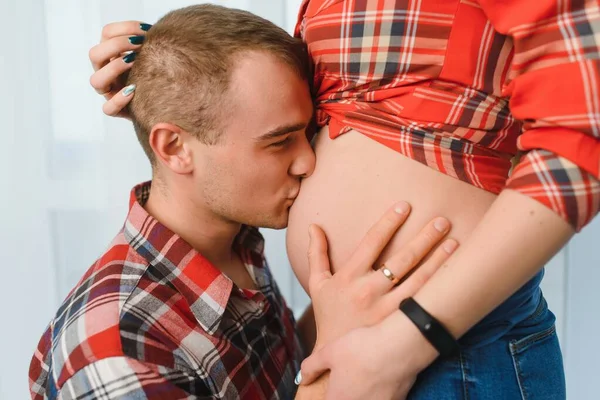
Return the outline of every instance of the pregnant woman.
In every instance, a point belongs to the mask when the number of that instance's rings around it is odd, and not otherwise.
[[[407,243],[433,216],[442,215],[453,221],[452,235],[462,246],[411,300],[377,326],[356,330],[330,343],[317,343],[318,350],[303,364],[303,386],[330,369],[328,396],[337,399],[395,398],[434,399],[566,398],[562,360],[551,314],[539,288],[545,263],[599,212],[600,204],[600,128],[599,61],[600,11],[596,2],[535,0],[490,1],[308,0],[302,4],[296,34],[306,42],[314,69],[313,87],[320,130],[315,139],[316,169],[304,183],[290,215],[288,231],[288,255],[301,284],[308,289],[307,232],[310,223],[318,223],[327,234],[332,270],[342,266],[368,228],[392,202],[402,198],[412,205],[412,214],[387,250],[389,255]],[[125,38],[142,33],[135,24],[112,25],[110,38],[122,38],[120,46],[100,44],[92,85],[109,99],[104,109],[110,116],[119,113],[131,98],[131,90],[122,90],[116,78],[131,66],[132,57],[110,59],[138,46]],[[439,340],[420,333],[427,328],[415,318],[414,310],[436,322],[460,343],[460,353],[439,358]],[[335,322],[316,314],[321,339]]]

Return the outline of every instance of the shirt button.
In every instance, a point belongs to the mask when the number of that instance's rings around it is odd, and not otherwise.
[[[261,300],[258,304],[259,309],[262,311],[263,311],[265,307],[265,303],[262,301]]]

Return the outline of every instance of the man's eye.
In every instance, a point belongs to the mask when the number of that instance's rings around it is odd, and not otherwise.
[[[284,146],[290,142],[292,140],[290,136],[289,136],[282,140],[271,144],[271,146],[278,147]]]

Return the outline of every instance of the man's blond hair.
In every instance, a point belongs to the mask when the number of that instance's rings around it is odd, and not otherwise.
[[[302,43],[271,22],[249,12],[207,4],[183,8],[170,12],[158,21],[147,33],[145,41],[138,53],[128,78],[128,84],[136,84],[136,91],[129,108],[138,138],[151,163],[155,165],[154,155],[148,140],[152,127],[160,122],[172,123],[195,135],[204,143],[213,144],[218,141],[221,114],[223,95],[227,90],[235,59],[250,51],[260,51],[273,55],[293,68],[302,78],[306,79],[306,51]]]

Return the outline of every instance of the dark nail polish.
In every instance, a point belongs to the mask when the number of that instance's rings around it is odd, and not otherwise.
[[[141,45],[144,41],[145,40],[145,36],[141,35],[139,36],[135,36],[129,37],[129,42],[134,45]]]
[[[140,29],[144,31],[148,31],[152,26],[152,25],[145,23],[141,23],[140,25]]]
[[[131,53],[123,57],[123,61],[126,63],[130,63],[134,61],[136,57],[136,53],[134,52]]]

